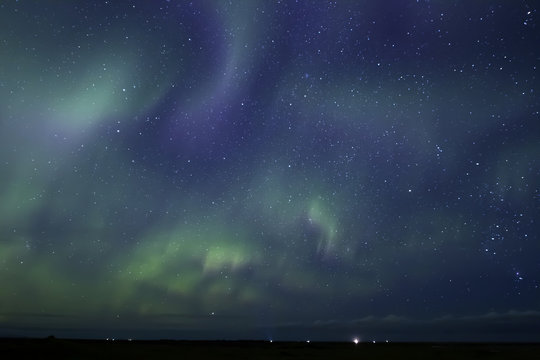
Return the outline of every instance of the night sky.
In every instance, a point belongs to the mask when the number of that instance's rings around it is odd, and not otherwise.
[[[540,36],[538,2],[532,1],[151,1],[3,1],[0,5],[0,335],[201,339],[346,340],[488,340],[527,341],[540,339]]]

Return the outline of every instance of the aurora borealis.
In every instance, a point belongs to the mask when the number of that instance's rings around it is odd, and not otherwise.
[[[441,340],[538,340],[540,333],[540,109],[538,71],[540,60],[538,13],[533,1],[57,1],[20,1],[0,2],[0,335],[150,338],[344,340],[352,339]]]

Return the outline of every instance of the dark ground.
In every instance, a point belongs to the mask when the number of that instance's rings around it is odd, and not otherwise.
[[[50,339],[0,339],[0,354],[3,359],[22,358],[36,358],[103,359],[271,359],[439,359],[540,359],[540,344],[445,344],[423,343],[392,343],[374,344],[368,343],[355,345],[351,343],[312,343],[240,341],[117,341]]]

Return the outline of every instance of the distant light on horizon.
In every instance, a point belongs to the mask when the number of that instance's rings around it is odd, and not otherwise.
[[[353,341],[356,346],[359,342],[359,339],[358,338],[354,338]]]

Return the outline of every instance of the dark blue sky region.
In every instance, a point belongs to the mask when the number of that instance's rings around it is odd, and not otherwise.
[[[259,1],[3,1],[0,6],[0,326],[1,335],[207,339],[346,340],[488,340],[529,341],[540,337],[540,115],[539,84],[540,40],[535,1]]]

